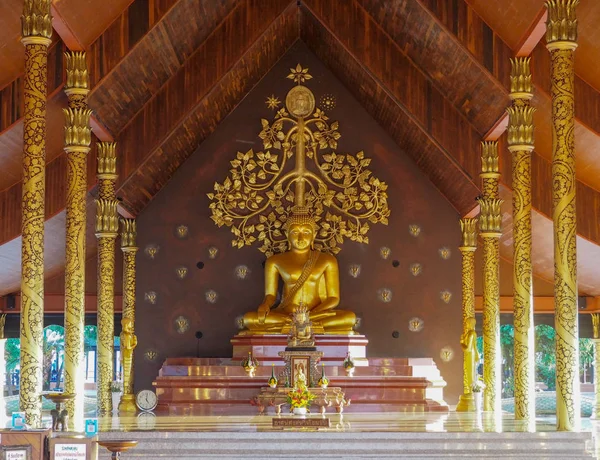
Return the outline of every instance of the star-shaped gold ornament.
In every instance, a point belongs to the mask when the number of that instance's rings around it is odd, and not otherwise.
[[[277,109],[281,102],[276,96],[272,94],[271,96],[267,97],[266,104],[269,109],[273,109],[273,110]]]

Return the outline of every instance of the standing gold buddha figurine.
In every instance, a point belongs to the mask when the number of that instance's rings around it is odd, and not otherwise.
[[[480,358],[477,348],[477,335],[475,330],[476,320],[473,316],[466,320],[466,327],[461,337],[460,342],[465,356],[464,365],[464,384],[465,394],[471,394],[473,385],[477,380],[477,365],[480,359]]]
[[[247,329],[246,334],[262,334],[287,333],[291,322],[292,314],[300,304],[306,307],[315,332],[334,334],[352,334],[357,317],[353,312],[336,309],[340,302],[339,275],[338,263],[335,256],[311,249],[319,227],[305,208],[295,207],[285,226],[285,230],[289,245],[289,250],[281,254],[276,254],[268,258],[265,265],[265,298],[256,312],[249,312],[243,316],[243,325]],[[282,300],[274,309],[280,277],[284,284]]]
[[[122,331],[120,335],[121,361],[123,372],[123,394],[118,409],[123,412],[136,412],[135,397],[133,393],[133,352],[137,345],[137,338],[134,332],[134,321],[130,318],[123,318],[121,322],[122,326]]]

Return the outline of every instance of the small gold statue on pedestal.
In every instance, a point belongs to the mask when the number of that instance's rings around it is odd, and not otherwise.
[[[133,352],[137,344],[137,338],[133,332],[134,323],[131,318],[123,318],[121,322],[122,326],[122,331],[120,336],[121,361],[123,372],[123,393],[118,408],[120,412],[136,412],[135,396],[133,393]]]
[[[301,304],[292,314],[292,322],[288,339],[288,348],[305,347],[314,347],[315,343],[314,335],[312,331],[312,323],[309,317],[309,313],[305,306]]]

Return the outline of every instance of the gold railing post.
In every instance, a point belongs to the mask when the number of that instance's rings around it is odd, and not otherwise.
[[[577,21],[575,11],[580,0],[550,0],[545,3],[548,10],[546,41],[551,57],[551,83],[553,138],[552,184],[554,236],[556,360],[557,381],[556,385],[557,431],[577,431],[580,425],[580,402],[577,283],[576,262],[576,190],[574,129],[575,125],[574,102],[574,52],[577,46]]]
[[[22,220],[21,310],[20,341],[20,409],[25,412],[26,423],[35,428],[41,427],[41,408],[43,345],[44,283],[44,250],[46,135],[47,67],[48,49],[52,33],[51,0],[25,0],[22,18],[22,42],[25,46],[23,149]]]
[[[532,279],[533,275],[532,268],[531,189],[531,153],[534,149],[533,120],[534,108],[529,105],[533,96],[529,58],[516,58],[511,61],[511,93],[512,106],[507,109],[509,116],[508,139],[508,148],[512,155],[513,219],[513,238],[514,242],[513,265],[514,350],[514,379],[515,419],[529,421],[528,430],[534,429],[535,420],[535,387]]]

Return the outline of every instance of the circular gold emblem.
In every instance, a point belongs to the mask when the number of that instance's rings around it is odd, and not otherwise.
[[[313,94],[306,86],[298,85],[291,89],[286,96],[286,106],[290,114],[298,118],[310,116],[315,108],[315,99]]]

